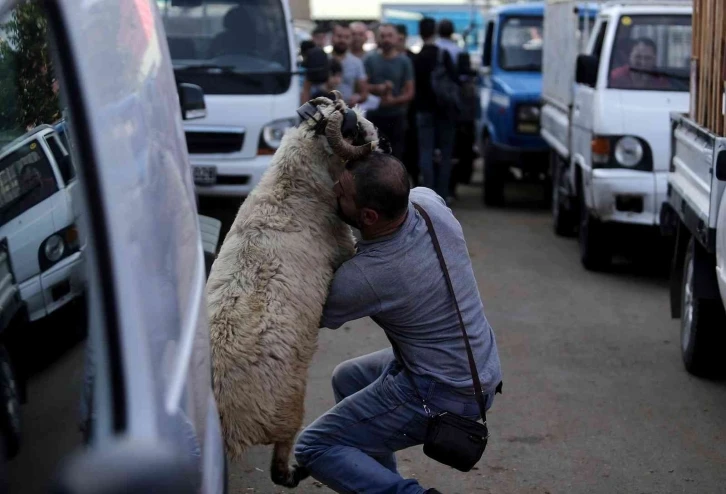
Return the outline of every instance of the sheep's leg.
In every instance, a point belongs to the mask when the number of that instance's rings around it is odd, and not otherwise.
[[[309,472],[304,467],[289,464],[289,458],[293,447],[294,439],[293,435],[289,440],[275,443],[270,473],[272,480],[275,484],[290,488],[294,488],[303,480],[309,476]]]

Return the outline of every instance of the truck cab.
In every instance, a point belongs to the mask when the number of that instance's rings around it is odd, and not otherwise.
[[[666,198],[671,140],[668,113],[688,109],[691,44],[691,2],[630,1],[605,3],[600,10],[586,52],[577,56],[574,70],[562,70],[562,66],[547,66],[545,80],[560,81],[556,89],[546,92],[542,118],[542,131],[553,151],[553,189],[552,205],[556,233],[565,235],[578,230],[580,257],[585,269],[602,270],[611,264],[616,238],[638,232],[657,231],[661,206]],[[557,46],[547,46],[553,50],[553,59],[558,56]],[[553,45],[559,38],[558,32],[552,33]]]
[[[244,197],[254,188],[267,168],[286,130],[297,124],[296,110],[299,106],[300,82],[295,72],[297,65],[294,29],[287,0],[162,0],[157,2],[164,24],[176,80],[180,83],[193,83],[204,90],[207,115],[184,126],[197,194],[201,196]]]
[[[0,236],[7,239],[10,261],[20,288],[21,297],[26,302],[30,320],[35,321],[52,313],[85,293],[84,239],[79,235],[78,222],[80,213],[76,172],[71,161],[63,120],[54,125],[40,124],[0,149]]]
[[[487,15],[482,63],[481,116],[480,144],[484,157],[484,202],[488,205],[500,205],[504,202],[503,188],[506,181],[512,179],[545,180],[547,172],[547,145],[539,134],[540,106],[542,82],[543,24],[544,5],[533,2],[501,7],[493,10]]]

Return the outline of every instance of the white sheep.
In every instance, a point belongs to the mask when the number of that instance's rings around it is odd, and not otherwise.
[[[357,111],[358,147],[350,143],[340,134],[345,106],[338,93],[337,99],[319,98],[311,102],[317,109],[316,115],[287,132],[268,169],[257,186],[243,203],[212,267],[207,284],[214,389],[229,457],[236,458],[250,445],[275,444],[270,473],[273,482],[291,488],[308,475],[304,469],[290,465],[289,460],[295,437],[302,424],[308,367],[315,351],[323,307],[335,269],[355,252],[352,231],[338,216],[333,184],[344,167],[345,160],[365,156],[377,146],[377,134],[374,126]]]

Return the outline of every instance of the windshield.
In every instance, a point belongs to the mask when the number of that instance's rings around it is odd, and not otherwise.
[[[657,16],[637,15],[639,16],[624,16],[620,19],[610,63],[609,87],[616,89],[643,90],[688,91],[689,87],[691,47],[691,17],[687,15]]]
[[[53,170],[43,149],[37,141],[33,140],[14,151],[0,158],[0,224],[5,224],[57,192],[58,188]]]
[[[280,0],[157,0],[164,22],[170,53],[178,82],[187,82],[200,85],[206,94],[278,94],[286,92],[290,86],[291,72],[291,63],[284,11]]]
[[[542,47],[543,17],[510,17],[505,20],[501,28],[499,55],[499,65],[501,69],[512,71],[528,71],[541,72],[542,64]]]

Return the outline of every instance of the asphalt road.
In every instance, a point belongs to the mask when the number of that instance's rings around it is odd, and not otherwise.
[[[482,208],[478,188],[467,188],[454,212],[464,228],[486,313],[496,333],[504,373],[505,393],[498,396],[489,416],[491,439],[477,470],[464,474],[432,462],[416,447],[398,454],[402,475],[418,478],[425,487],[436,487],[445,494],[490,493],[711,493],[726,492],[726,383],[697,379],[686,373],[681,363],[678,322],[669,318],[667,279],[660,266],[623,261],[610,274],[590,274],[580,266],[576,240],[558,238],[552,233],[549,213],[537,203],[541,189],[517,186],[511,206],[496,210]],[[383,348],[388,344],[383,332],[368,320],[360,320],[336,331],[321,330],[318,352],[309,373],[306,424],[334,404],[330,383],[331,372],[340,361]],[[253,448],[243,461],[231,465],[230,493],[286,493],[268,480],[269,448]],[[332,492],[309,479],[296,489],[301,493]]]
[[[486,313],[495,330],[504,371],[505,393],[498,396],[489,416],[491,440],[478,469],[465,475],[430,461],[417,447],[399,454],[400,472],[447,494],[490,493],[726,493],[726,383],[695,379],[685,372],[680,359],[678,322],[669,319],[666,277],[654,266],[622,261],[611,274],[589,274],[579,264],[576,240],[556,238],[550,229],[550,216],[538,201],[542,191],[535,187],[514,187],[511,205],[501,210],[483,209],[477,187],[464,189],[461,201],[454,209],[465,230]],[[29,381],[29,401],[23,408],[26,446],[20,456],[7,465],[11,493],[31,494],[44,492],[59,458],[80,444],[77,421],[84,346],[58,348],[62,325],[48,325],[45,331],[33,332],[32,337],[55,356],[37,359],[44,362]],[[365,319],[335,331],[321,330],[318,353],[309,373],[306,424],[334,404],[329,379],[334,366],[343,360],[386,347],[387,341],[381,330]],[[267,476],[271,449],[262,447],[251,450],[242,461],[230,465],[230,494],[293,492],[274,487]],[[221,212],[229,224],[239,204],[202,202],[203,213],[214,215]],[[295,491],[303,494],[332,492],[309,479]]]

